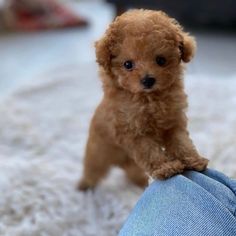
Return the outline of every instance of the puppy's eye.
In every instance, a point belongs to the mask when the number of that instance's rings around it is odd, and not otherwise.
[[[127,70],[132,70],[134,66],[134,62],[130,60],[126,61],[125,61],[123,65]]]
[[[162,56],[157,56],[156,59],[156,63],[160,66],[165,66],[166,64],[166,58]]]

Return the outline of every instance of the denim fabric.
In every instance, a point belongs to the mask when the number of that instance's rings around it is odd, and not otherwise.
[[[164,181],[154,181],[146,190],[131,213],[120,232],[118,236],[236,236],[236,181],[229,178],[223,174],[214,170],[208,169],[203,172],[187,171],[182,175],[178,175]]]

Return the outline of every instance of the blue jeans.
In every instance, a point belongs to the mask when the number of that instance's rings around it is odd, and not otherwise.
[[[208,169],[201,173],[193,171],[187,171],[182,175],[178,175],[164,181],[154,181],[146,190],[131,213],[121,230],[118,236],[236,236],[236,181],[229,178],[223,174],[214,170]]]

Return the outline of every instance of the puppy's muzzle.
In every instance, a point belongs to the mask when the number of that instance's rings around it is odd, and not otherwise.
[[[145,89],[151,89],[154,85],[156,83],[156,79],[153,77],[147,75],[140,81],[144,88]]]

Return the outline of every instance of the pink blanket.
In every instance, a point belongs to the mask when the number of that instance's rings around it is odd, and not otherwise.
[[[56,28],[78,26],[83,26],[87,25],[87,21],[74,12],[68,7],[61,3],[56,0],[9,0],[4,11],[4,17],[6,28],[20,30],[32,30],[43,29]]]

